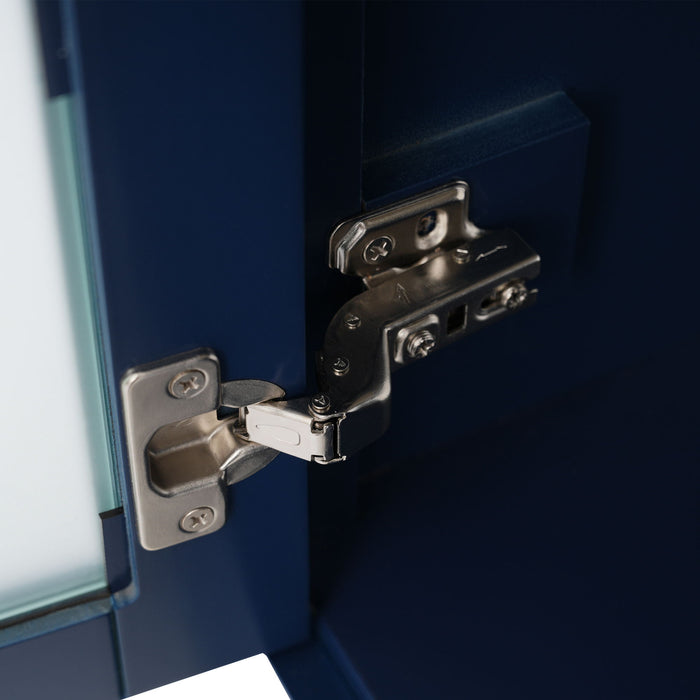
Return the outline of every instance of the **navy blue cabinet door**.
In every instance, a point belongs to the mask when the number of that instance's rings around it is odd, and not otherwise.
[[[105,351],[117,449],[124,455],[118,382],[129,367],[206,345],[218,352],[224,379],[257,378],[277,382],[294,395],[306,390],[303,164],[303,6],[299,3],[67,3],[42,5],[50,90],[55,94],[71,93],[75,98],[96,279],[106,343]],[[119,466],[125,515],[113,520],[106,553],[115,595],[111,614],[8,647],[0,652],[2,697],[108,698],[129,695],[261,652],[271,653],[303,641],[308,635],[308,588],[306,464],[281,456],[267,469],[235,488],[226,528],[202,540],[157,552],[143,551],[134,535],[130,488],[123,457]],[[125,525],[131,542],[131,566],[124,555],[119,529]],[[128,584],[128,597],[118,594]]]

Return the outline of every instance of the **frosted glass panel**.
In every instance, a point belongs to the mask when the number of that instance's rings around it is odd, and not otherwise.
[[[0,621],[100,589],[107,585],[99,512],[114,508],[116,501],[88,276],[73,144],[70,97],[63,97],[47,102],[32,5],[24,0],[4,0],[0,5],[0,118],[0,234],[2,238],[2,268],[0,272],[0,507],[3,523],[0,533]]]

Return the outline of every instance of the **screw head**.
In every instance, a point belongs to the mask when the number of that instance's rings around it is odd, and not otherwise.
[[[376,263],[385,258],[390,254],[394,246],[393,240],[387,236],[381,236],[367,245],[364,252],[364,258],[367,263]]]
[[[333,371],[336,376],[341,376],[347,373],[349,369],[350,364],[347,358],[339,356],[334,359],[332,366]]]
[[[215,520],[215,511],[209,507],[198,507],[185,514],[180,521],[180,528],[184,531],[190,533],[197,533],[202,532],[210,528],[213,524]]]
[[[460,247],[456,249],[452,253],[453,260],[459,264],[464,264],[470,261],[471,255],[469,250],[465,247]]]
[[[329,412],[331,405],[330,399],[328,395],[320,393],[322,394],[317,394],[311,398],[310,403],[310,408],[316,413],[323,414]]]
[[[206,385],[207,381],[206,375],[201,371],[196,369],[181,372],[174,376],[170,381],[168,387],[168,391],[174,398],[181,399],[188,399],[200,394]]]
[[[346,327],[351,330],[357,329],[361,324],[361,320],[356,314],[348,313],[344,318],[344,323]]]
[[[412,333],[406,340],[406,351],[411,358],[424,357],[436,347],[436,339],[433,333],[426,329]]]
[[[528,297],[528,291],[524,283],[520,282],[511,282],[501,291],[500,298],[501,304],[508,309],[515,309],[521,306],[525,302]]]

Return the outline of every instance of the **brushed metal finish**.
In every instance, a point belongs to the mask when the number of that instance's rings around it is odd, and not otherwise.
[[[412,265],[439,247],[448,248],[479,234],[479,229],[468,221],[469,186],[465,182],[457,181],[343,222],[333,232],[330,239],[329,265],[345,274],[359,275],[364,277],[377,275],[387,269]]]
[[[204,349],[133,369],[122,378],[121,387],[136,515],[136,523],[140,541],[145,549],[156,550],[198,537],[204,532],[186,532],[179,525],[184,514],[201,507],[210,507],[215,514],[206,532],[215,532],[225,523],[226,500],[223,486],[219,479],[218,467],[198,476],[195,489],[185,487],[170,496],[153,486],[150,476],[149,460],[147,456],[149,443],[157,431],[164,426],[189,420],[216,410],[219,400],[219,364],[214,352]],[[207,379],[202,390],[187,400],[178,399],[169,392],[172,379],[183,372],[200,372]]]
[[[217,531],[226,522],[227,486],[246,478],[265,466],[279,453],[275,450],[249,441],[240,433],[237,414],[219,418],[217,411],[220,407],[241,408],[255,403],[283,397],[284,391],[270,382],[247,380],[220,384],[218,359],[212,350],[201,349],[137,368],[126,373],[121,384],[127,440],[139,539],[144,549],[157,550]]]

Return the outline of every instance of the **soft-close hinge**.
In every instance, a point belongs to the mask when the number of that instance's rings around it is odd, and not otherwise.
[[[269,463],[280,452],[324,464],[341,461],[377,439],[388,428],[392,370],[421,359],[442,347],[533,303],[538,292],[529,285],[539,272],[540,258],[516,233],[508,229],[489,231],[480,229],[468,219],[469,188],[465,182],[456,182],[341,223],[330,237],[330,265],[342,273],[362,277],[365,289],[337,311],[327,330],[318,363],[318,393],[309,397],[287,399],[282,388],[262,380],[220,381],[218,360],[213,350],[203,349],[132,369],[122,380],[122,393],[139,537],[145,549],[160,549],[218,529],[225,523],[227,486],[248,477]]]

